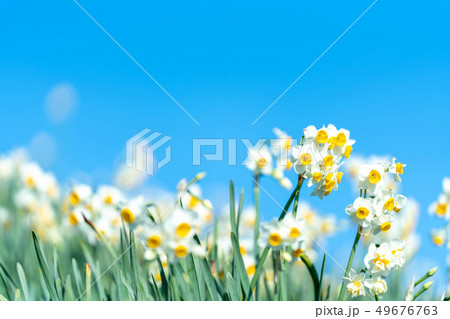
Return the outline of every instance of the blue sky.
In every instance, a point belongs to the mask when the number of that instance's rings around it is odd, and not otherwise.
[[[198,122],[198,127],[72,0],[36,2],[32,1],[3,3],[0,15],[0,151],[5,152],[17,146],[29,145],[35,135],[44,132],[53,138],[57,154],[50,168],[64,181],[80,171],[93,175],[95,183],[109,182],[116,164],[123,159],[126,140],[146,127],[171,136],[172,161],[148,181],[149,185],[173,189],[180,178],[193,176],[198,171],[208,171],[208,178],[204,182],[205,193],[218,202],[225,201],[229,178],[234,179],[238,187],[251,188],[250,173],[243,167],[230,167],[222,162],[205,163],[200,167],[192,167],[192,138],[248,138],[253,141],[272,136],[272,127],[280,127],[299,139],[304,126],[330,123],[349,129],[356,142],[354,149],[359,154],[394,155],[407,165],[402,188],[405,195],[415,197],[421,203],[420,232],[423,236],[422,263],[414,270],[418,275],[426,270],[430,259],[437,259],[444,268],[445,252],[429,245],[427,235],[429,229],[442,223],[426,214],[426,207],[439,195],[442,177],[449,175],[448,127],[450,55],[450,43],[448,39],[450,5],[449,1],[379,1],[257,123],[250,124],[374,1],[249,1],[245,3],[225,1],[108,1],[78,1]],[[78,106],[76,112],[63,124],[50,121],[43,108],[48,91],[61,83],[69,83],[76,91]],[[335,213],[345,219],[343,208],[354,199],[349,183],[345,181],[340,191],[323,201],[308,198],[310,190],[303,190],[302,195],[324,213]],[[266,196],[262,195],[263,213],[266,218],[279,214],[279,208]],[[284,204],[289,194],[268,180],[264,183],[278,201]],[[330,248],[343,263],[347,256],[347,245],[342,249],[330,243]],[[353,230],[341,236],[350,242]],[[244,157],[242,144],[239,153]]]

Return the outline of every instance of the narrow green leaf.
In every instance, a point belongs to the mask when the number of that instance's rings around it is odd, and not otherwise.
[[[123,284],[127,290],[130,297],[130,299],[135,299],[134,292],[132,288],[128,282],[126,280],[123,275],[123,273],[124,272],[120,271],[120,278]]]
[[[241,299],[241,294],[239,290],[237,289],[237,285],[231,274],[228,272],[227,271],[226,278],[226,290],[232,301],[240,301]]]
[[[239,243],[237,237],[235,233],[231,233],[231,237],[233,249],[234,265],[235,265],[244,294],[248,293],[250,286],[249,280],[241,253]]]
[[[316,296],[316,299],[317,301],[321,301],[322,297],[322,288],[324,272],[326,261],[326,253],[324,253],[324,255],[322,263],[320,276],[319,281],[319,285],[318,296]]]
[[[81,277],[77,262],[76,261],[73,257],[72,259],[72,265],[74,276],[76,286],[77,290],[77,295],[80,296],[84,291],[84,287],[83,289]]]
[[[314,294],[315,300],[318,300],[319,292],[319,280],[316,269],[315,268],[310,259],[304,254],[303,254],[299,256],[305,264],[309,272],[314,285]]]
[[[66,278],[65,285],[65,289],[64,300],[67,301],[73,301],[74,299],[74,294],[72,286],[72,282],[70,274],[68,274]]]
[[[20,289],[16,289],[15,293],[15,297],[14,300],[17,301],[21,301],[21,296]]]
[[[25,301],[29,301],[31,300],[30,298],[29,291],[25,274],[22,267],[20,263],[17,263],[16,265],[17,271],[21,285],[25,300]]]
[[[280,287],[279,296],[279,301],[287,301],[288,299],[287,274],[287,267],[285,262],[282,258],[281,260],[281,264],[279,276],[279,283]]]
[[[230,219],[231,229],[232,233],[233,233],[237,234],[236,217],[235,204],[234,185],[233,181],[230,181]]]
[[[194,293],[196,301],[203,301],[204,299],[204,291],[201,287],[200,289],[197,273],[194,262],[194,258],[192,254],[190,254],[185,258],[186,262],[186,272],[192,283]]]
[[[265,261],[270,250],[270,246],[266,246],[258,262],[255,273],[252,279],[250,286],[250,288],[247,294],[246,299],[247,301],[250,300],[250,299],[252,295],[254,287],[255,288],[257,283],[259,279],[260,274]]]
[[[0,293],[0,301],[10,301],[2,295]]]
[[[186,283],[183,277],[184,270],[183,269],[180,263],[181,262],[175,262],[177,263],[170,264],[171,270],[173,274],[174,274],[179,287],[181,288],[181,296],[183,300],[191,300],[193,299],[186,285]]]
[[[60,299],[56,291],[56,284],[52,279],[47,263],[41,249],[39,240],[37,236],[34,232],[32,232],[33,240],[36,253],[39,265],[42,272],[45,283],[48,291],[52,300],[56,301]]]
[[[206,259],[207,258],[204,258],[200,260],[200,264],[207,288],[211,298],[211,300],[215,301],[219,301],[219,297],[217,289],[214,278],[211,272],[210,267]]]

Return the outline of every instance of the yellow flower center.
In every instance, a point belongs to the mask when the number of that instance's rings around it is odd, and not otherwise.
[[[327,167],[331,167],[333,164],[333,156],[331,155],[326,156],[323,160],[324,166]]]
[[[376,258],[374,259],[373,260],[373,264],[376,265],[383,266],[385,268],[390,262],[384,255],[376,254]],[[380,264],[382,265],[379,265]]]
[[[444,238],[440,236],[434,236],[432,239],[433,243],[438,246],[441,246],[444,242]]]
[[[323,174],[320,172],[315,172],[313,175],[313,179],[317,181],[320,181],[322,178]]]
[[[109,195],[104,198],[104,202],[107,204],[112,204],[113,201],[111,196]]]
[[[308,165],[312,162],[312,158],[310,154],[308,153],[303,153],[302,155],[301,153],[299,160],[302,165]]]
[[[289,170],[292,166],[293,164],[291,160],[289,160],[286,165],[286,169]]]
[[[179,258],[183,258],[184,257],[188,254],[188,250],[186,246],[180,245],[174,249],[174,251],[175,255]]]
[[[387,200],[384,205],[384,208],[389,211],[393,210],[394,208],[395,203],[394,198],[391,198]]]
[[[331,150],[333,150],[336,144],[336,137],[331,137],[328,141],[329,145],[330,144],[328,148]]]
[[[75,206],[79,204],[81,200],[80,199],[79,195],[75,192],[72,192],[69,196],[69,201],[73,207],[74,206]]]
[[[325,183],[325,188],[326,192],[329,192],[327,193],[331,192],[331,191],[335,185],[336,184],[335,180],[331,180],[331,181]]]
[[[300,230],[298,228],[294,227],[292,227],[290,231],[290,232],[289,236],[294,239],[300,236],[301,234]]]
[[[356,216],[360,219],[365,219],[369,214],[369,210],[367,208],[363,207],[359,207],[356,212]]]
[[[269,244],[275,247],[281,244],[282,240],[281,236],[277,233],[271,233],[269,237]]]
[[[379,182],[381,179],[381,174],[376,170],[371,170],[369,174],[369,181],[371,184],[375,184]]]
[[[303,250],[300,248],[299,248],[295,250],[294,249],[292,253],[294,257],[298,258],[298,256],[299,258],[302,253],[303,255]]]
[[[384,222],[380,227],[381,231],[386,232],[391,228],[391,223],[388,221]]]
[[[183,237],[182,238],[187,236],[191,229],[191,226],[187,223],[181,223],[177,226],[176,231],[176,233],[179,237]]]
[[[70,224],[73,226],[77,225],[79,221],[77,217],[74,213],[73,213],[69,215],[68,219]]]
[[[338,133],[336,139],[336,145],[340,147],[344,146],[346,144],[347,140],[347,139],[344,133],[340,132],[342,133]]]
[[[400,162],[399,161],[396,165],[396,172],[401,175],[402,173],[403,175],[403,164]]]
[[[268,163],[266,159],[264,158],[260,158],[257,160],[257,164],[258,168],[262,168],[266,166]]]
[[[35,182],[33,178],[33,177],[30,176],[26,178],[25,183],[27,187],[31,188],[35,188]]]
[[[240,247],[240,252],[242,256],[246,254],[247,253],[245,248],[241,246]]]
[[[190,202],[189,200],[188,208],[192,210],[193,208],[194,210],[195,206],[201,201],[196,197],[191,195]]]
[[[326,131],[324,130],[319,130],[317,134],[316,139],[317,143],[323,144],[327,142],[328,138],[328,135]]]
[[[135,221],[135,217],[131,210],[127,208],[123,208],[121,212],[121,215],[124,221],[129,224],[133,223]]]
[[[440,216],[446,215],[445,214],[447,210],[448,204],[446,203],[439,203],[437,206],[436,210],[436,214]]]
[[[330,181],[333,177],[333,173],[328,173],[325,177],[325,181],[326,183],[330,182]]]
[[[284,146],[286,150],[289,150],[290,146],[291,148],[292,142],[292,138],[289,137],[288,139],[287,137],[284,143]]]
[[[339,172],[336,174],[336,178],[339,185],[340,184],[343,176],[343,172]]]
[[[147,239],[147,243],[148,247],[155,249],[161,245],[162,239],[157,235],[152,235]]]
[[[351,155],[351,153],[353,149],[354,148],[350,145],[347,145],[344,150],[344,157],[348,159]]]

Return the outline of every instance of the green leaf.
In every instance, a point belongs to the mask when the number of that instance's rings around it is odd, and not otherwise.
[[[25,274],[22,267],[20,263],[17,263],[16,265],[17,271],[21,285],[25,300],[25,301],[29,301],[31,300],[30,298],[29,291]]]
[[[42,273],[47,289],[52,300],[56,301],[60,300],[56,290],[56,284],[54,280],[53,281],[46,261],[41,249],[39,240],[37,236],[34,232],[32,232],[33,240],[36,253],[40,269],[41,269]]]
[[[186,272],[192,283],[194,294],[197,301],[203,301],[204,299],[204,292],[203,287],[200,287],[196,269],[195,266],[193,256],[194,255],[190,254],[185,258],[186,262]]]
[[[131,286],[130,285],[126,280],[123,275],[123,273],[124,272],[120,271],[120,278],[123,284],[127,290],[129,295],[132,298],[130,299],[135,299],[134,292]]]
[[[287,267],[283,259],[281,259],[281,264],[279,276],[279,283],[280,287],[279,296],[279,301],[286,301],[288,300],[287,279]]]
[[[309,272],[314,285],[314,294],[315,300],[318,300],[319,294],[319,280],[316,269],[315,268],[310,259],[304,254],[303,254],[299,256],[305,264]]]
[[[174,274],[179,287],[181,288],[181,296],[183,300],[191,300],[193,299],[186,285],[186,283],[183,277],[184,270],[183,269],[180,263],[181,262],[175,262],[177,263],[170,264],[171,270],[173,274]]]
[[[168,301],[169,300],[168,291],[169,287],[166,275],[160,258],[158,254],[157,258],[161,279],[161,287],[163,299]],[[158,291],[159,292],[158,286],[156,284],[156,288]]]
[[[19,301],[21,300],[21,296],[20,289],[16,289],[15,293],[15,297],[14,299],[15,301]]]
[[[249,290],[250,286],[249,280],[240,250],[239,242],[235,233],[231,233],[231,237],[233,249],[234,264],[236,268],[237,273],[245,295]]]
[[[204,258],[200,260],[200,264],[207,288],[211,298],[211,300],[215,301],[219,301],[219,296],[215,282],[214,278],[211,272],[210,267],[206,259],[207,258]]]
[[[0,293],[0,301],[10,301],[2,295]]]
[[[64,300],[67,301],[73,301],[74,299],[74,295],[72,286],[72,282],[70,274],[68,274],[66,278],[65,285],[65,289]]]
[[[270,250],[270,246],[266,246],[258,262],[255,273],[252,279],[249,290],[246,297],[247,302],[251,298],[254,287],[255,288],[257,283],[262,269],[268,254]]]
[[[72,259],[72,266],[75,279],[76,286],[77,290],[77,295],[80,296],[84,291],[84,287],[83,289],[81,277],[77,262],[76,261],[73,257]]]
[[[234,185],[233,181],[230,181],[230,219],[231,229],[232,233],[238,234],[237,233],[236,219],[235,204]]]
[[[232,301],[240,301],[241,299],[241,295],[240,291],[238,291],[236,282],[235,281],[232,276],[229,272],[227,272],[226,277],[226,290],[228,294]]]
[[[320,277],[319,281],[319,285],[318,296],[316,296],[316,300],[319,301],[322,299],[321,293],[322,291],[322,287],[324,272],[324,270],[326,262],[326,253],[324,253],[324,255],[322,263]]]

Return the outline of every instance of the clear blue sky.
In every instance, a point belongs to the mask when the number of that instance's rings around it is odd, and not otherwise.
[[[321,60],[252,127],[251,123],[374,1],[251,1],[244,3],[236,1],[78,1],[199,123],[198,127],[72,0],[56,1],[10,1],[3,3],[0,12],[0,152],[28,144],[35,133],[46,132],[54,137],[58,154],[51,168],[63,181],[79,170],[93,174],[97,183],[110,181],[115,164],[123,155],[126,140],[146,127],[172,137],[173,160],[150,180],[148,184],[173,189],[180,177],[190,177],[200,170],[208,171],[208,179],[203,183],[206,195],[218,199],[226,197],[228,179],[233,178],[238,186],[250,189],[250,173],[243,167],[229,167],[224,163],[207,163],[201,167],[192,167],[192,138],[250,138],[271,137],[272,127],[279,127],[298,137],[307,124],[333,124],[349,129],[356,142],[354,151],[363,154],[394,155],[407,164],[404,177],[403,194],[416,197],[422,207],[420,231],[423,236],[422,264],[417,267],[417,275],[430,265],[428,259],[436,258],[444,268],[444,249],[431,248],[427,236],[430,226],[441,224],[426,213],[427,207],[440,191],[442,177],[450,174],[448,149],[450,92],[450,44],[448,40],[450,3],[443,0],[429,1],[379,0],[365,16],[325,54]],[[79,102],[76,114],[62,124],[53,124],[44,113],[44,100],[49,91],[60,82],[70,83],[76,90]],[[310,200],[323,213],[333,212],[345,219],[344,207],[354,199],[349,184],[345,183],[340,191],[323,201]],[[279,208],[262,194],[263,212],[266,218],[279,214]],[[267,179],[264,184],[282,204],[289,194]],[[331,249],[343,263],[347,256],[348,245],[341,249],[330,244]],[[351,241],[352,234],[344,234],[345,240]],[[302,195],[307,196],[311,190],[303,190]]]

